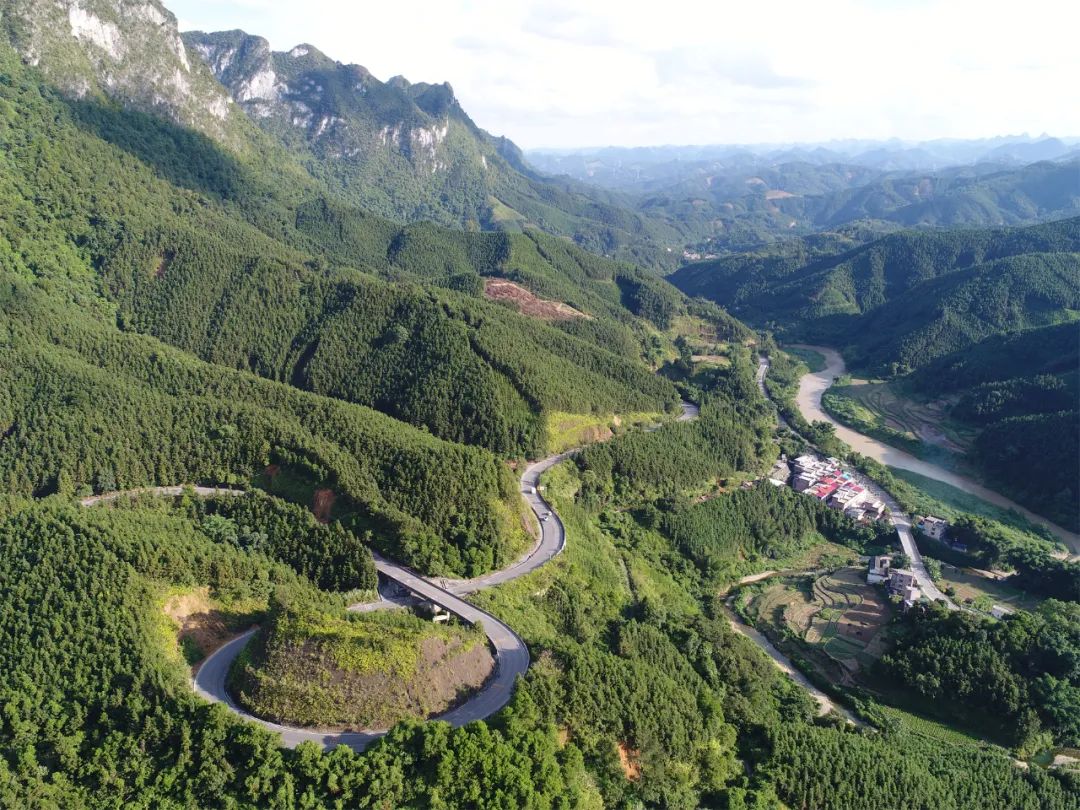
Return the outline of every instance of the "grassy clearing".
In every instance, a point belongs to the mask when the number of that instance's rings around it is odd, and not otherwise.
[[[602,415],[576,414],[554,411],[547,414],[547,450],[556,453],[587,444],[608,439],[617,431],[659,423],[670,417],[660,412],[635,412],[623,414],[606,414]]]
[[[894,707],[878,704],[871,710],[876,720],[895,733],[906,734],[940,743],[958,746],[970,747],[973,743],[983,749],[999,747],[988,743],[981,737],[921,716]],[[1002,756],[1007,755],[1006,749],[1001,748]]]
[[[1055,537],[1046,530],[1032,523],[1018,513],[990,504],[975,496],[942,482],[902,469],[890,467],[889,470],[894,477],[909,485],[907,497],[915,501],[916,510],[921,514],[932,514],[949,519],[958,517],[962,514],[975,514],[1001,523],[1007,532],[1017,541],[1043,540],[1056,547],[1061,547]]]
[[[383,611],[353,615],[319,606],[302,605],[282,609],[238,657],[232,669],[230,687],[237,700],[260,716],[289,724],[327,728],[382,728],[407,718],[421,719],[444,710],[482,685],[495,665],[481,629],[457,624],[437,624],[404,611]]]
[[[817,351],[803,348],[785,347],[784,352],[802,361],[807,367],[811,373],[816,373],[825,369],[827,364],[824,355]]]
[[[987,576],[971,569],[963,569],[945,563],[941,564],[942,576],[938,585],[959,603],[988,614],[995,603],[1025,610],[1034,610],[1043,600],[1004,582]]]
[[[459,640],[469,648],[486,641],[480,628],[439,624],[425,620],[406,611],[377,611],[364,614],[305,612],[287,613],[280,617],[275,628],[275,640],[284,645],[299,645],[313,643],[325,650],[338,670],[358,675],[365,675],[382,672],[407,680],[416,674],[421,643],[428,638],[438,638],[446,641]]]
[[[811,547],[794,555],[776,560],[774,568],[798,571],[821,569],[833,569],[855,564],[859,557],[858,553],[851,548],[830,542],[820,535],[816,535],[816,539]]]
[[[514,209],[508,206],[494,196],[489,196],[488,201],[491,211],[491,217],[492,221],[498,223],[505,228],[510,225],[514,225],[513,231],[519,231],[527,223],[527,218]]]
[[[725,367],[731,364],[730,356],[732,348],[730,343],[719,338],[714,326],[698,317],[683,315],[675,319],[667,335],[673,340],[680,336],[685,339],[695,365],[707,367]]]

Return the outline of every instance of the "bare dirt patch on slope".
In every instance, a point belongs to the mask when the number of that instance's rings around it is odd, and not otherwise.
[[[188,662],[200,662],[244,628],[244,617],[221,610],[209,595],[209,588],[204,586],[191,591],[175,595],[166,600],[162,610],[177,628],[176,638]]]
[[[318,521],[325,524],[330,522],[334,504],[336,500],[336,494],[333,490],[325,488],[318,488],[313,494],[311,510]]]
[[[509,302],[522,314],[543,320],[565,320],[588,317],[586,314],[565,303],[540,298],[528,290],[513,282],[503,279],[486,278],[484,284],[484,296],[490,300]]]
[[[628,781],[637,781],[641,776],[639,759],[640,752],[629,747],[626,743],[620,742],[617,747],[620,764],[624,775]]]

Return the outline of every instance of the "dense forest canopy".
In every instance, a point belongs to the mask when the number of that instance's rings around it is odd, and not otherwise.
[[[869,729],[818,716],[815,702],[734,628],[719,594],[739,579],[831,540],[852,553],[885,543],[885,533],[757,480],[776,458],[775,412],[755,385],[755,352],[768,343],[712,303],[690,299],[656,275],[612,256],[651,259],[652,224],[603,195],[531,177],[512,145],[472,133],[508,179],[481,191],[469,174],[440,187],[408,187],[402,161],[331,167],[319,144],[286,142],[248,117],[179,38],[174,18],[156,1],[83,0],[77,11],[115,28],[128,47],[114,66],[86,39],[69,36],[62,6],[1,0],[0,92],[0,805],[16,807],[441,808],[878,808],[1079,808],[1080,784],[1067,770],[1015,767],[1012,752],[863,700]],[[366,750],[282,747],[280,737],[196,696],[174,600],[190,600],[223,621],[226,635],[259,625],[261,650],[242,660],[249,688],[334,677],[307,665],[323,653],[359,671],[416,662],[415,639],[442,632],[410,614],[350,619],[345,603],[373,596],[374,550],[432,576],[473,576],[512,564],[529,545],[514,469],[546,449],[549,414],[674,413],[680,394],[700,403],[700,419],[621,432],[547,472],[543,490],[567,525],[566,551],[530,575],[470,597],[519,632],[533,661],[504,710],[465,727],[404,721]],[[899,642],[929,659],[936,639],[957,636],[956,655],[942,656],[939,684],[989,671],[1007,690],[992,702],[1026,731],[1012,743],[1075,742],[1075,605],[1048,603],[1040,613],[998,625],[944,626],[934,614]],[[1071,383],[1014,373],[969,406],[998,425],[1030,414],[1014,402],[1059,395]],[[489,278],[502,278],[583,314],[569,321],[543,322],[483,297]],[[391,82],[372,91],[427,124],[456,105],[446,87]],[[1056,307],[1071,294],[1064,260],[1035,258],[1018,271],[1018,287]],[[981,553],[1003,556],[1045,590],[1071,587],[1065,576],[971,522]],[[90,506],[78,500],[95,493],[189,483],[240,490],[211,497],[126,495]],[[304,66],[331,81],[365,77],[314,54]],[[900,687],[935,695],[896,655],[888,674]],[[248,705],[279,713],[281,693],[248,689]],[[447,229],[485,210],[501,232]],[[313,654],[300,668],[269,671],[294,645]],[[348,185],[375,177],[399,185],[396,196]],[[457,628],[445,637],[483,645],[478,629]],[[188,64],[185,93],[161,79]],[[718,354],[696,366],[691,337]],[[465,150],[465,116],[447,143]],[[968,657],[967,640],[981,634],[993,641]],[[299,710],[287,719],[314,723],[321,717]],[[395,223],[383,213],[435,222]],[[982,269],[1011,256],[980,256]]]
[[[1075,747],[1080,736],[1080,605],[1050,600],[1036,613],[1021,612],[996,623],[965,612],[928,611],[922,608],[904,614],[897,643],[880,662],[881,673],[912,688],[937,712],[976,726],[985,725],[1023,750],[1037,750],[1048,742],[1039,735],[1048,735],[1054,743]]]

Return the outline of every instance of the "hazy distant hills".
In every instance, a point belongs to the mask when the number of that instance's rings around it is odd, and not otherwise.
[[[881,234],[897,227],[933,227],[1026,224],[1080,214],[1080,166],[1075,145],[1054,138],[932,143],[912,146],[858,143],[845,150],[821,147],[768,150],[728,147],[662,147],[647,149],[610,149],[568,154],[532,152],[527,157],[545,171],[563,173],[635,196],[638,209],[652,217],[680,222],[688,233],[707,233],[691,250],[701,255],[743,250],[780,238],[856,224]]]
[[[881,171],[937,171],[952,167],[982,163],[1021,164],[1065,158],[1080,149],[1080,138],[1060,139],[1044,136],[1010,136],[971,140],[941,140],[912,143],[898,141],[847,141],[789,146],[745,145],[618,147],[572,150],[528,150],[526,156],[531,164],[550,174],[563,174],[613,189],[635,191],[674,185],[694,175],[713,175],[750,174],[768,167],[802,163],[817,165],[839,164]]]

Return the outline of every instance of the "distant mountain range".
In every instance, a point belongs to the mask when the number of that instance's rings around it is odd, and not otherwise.
[[[706,234],[687,249],[687,258],[749,249],[780,238],[855,225],[863,232],[877,235],[899,227],[1026,224],[1080,214],[1080,145],[1056,139],[1045,138],[927,143],[914,145],[856,142],[844,148],[755,149],[735,147],[665,147],[638,149],[609,149],[578,153],[529,152],[528,157],[542,171],[558,172],[633,196],[638,210],[654,218],[680,223],[686,234]]]
[[[969,140],[945,139],[921,142],[857,140],[831,142],[824,144],[661,146],[639,147],[610,147],[590,149],[533,149],[524,153],[531,164],[550,174],[564,174],[609,188],[627,191],[641,191],[675,184],[694,175],[748,173],[785,164],[846,165],[881,171],[936,171],[957,166],[984,163],[1020,165],[1040,161],[1080,156],[1080,137],[1064,138],[1022,135]]]

